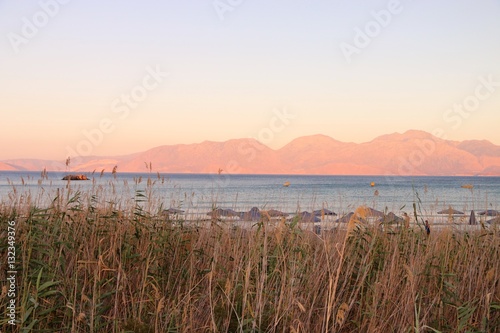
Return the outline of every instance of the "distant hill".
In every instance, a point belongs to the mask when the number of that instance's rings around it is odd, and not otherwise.
[[[500,157],[500,146],[497,146],[490,142],[486,140],[469,140],[458,143],[457,147],[461,149],[469,152],[477,156],[487,156]]]
[[[18,168],[20,167],[16,166],[6,163],[0,162],[0,170],[7,171],[15,171],[20,169]]]
[[[325,174],[350,175],[477,175],[500,176],[500,147],[488,141],[470,140],[461,142],[439,139],[426,132],[413,130],[402,133],[396,133],[380,136],[369,142],[359,144],[342,142],[324,135],[314,135],[297,138],[280,149],[274,150],[253,139],[236,139],[223,142],[206,141],[198,144],[159,146],[143,152],[125,156],[73,158],[70,169],[74,172],[111,171],[116,164],[119,172],[143,172],[147,170],[146,165],[152,164],[153,171],[164,173],[215,173],[219,171],[235,174]],[[0,161],[0,170],[20,170],[39,171],[45,168],[50,171],[64,171],[64,162],[27,159]]]

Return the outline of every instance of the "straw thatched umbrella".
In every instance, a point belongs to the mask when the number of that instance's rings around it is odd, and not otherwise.
[[[227,217],[234,217],[239,216],[239,213],[231,209],[224,209],[218,208],[206,214],[207,215],[208,215],[212,217],[212,218]]]
[[[289,215],[289,214],[282,212],[278,210],[270,209],[272,210],[268,210],[267,213],[270,217],[285,217]]]
[[[300,221],[307,222],[319,222],[322,220],[315,215],[306,211],[304,211],[300,213],[296,216],[298,217]]]
[[[326,209],[320,209],[322,210],[317,210],[313,211],[313,214],[317,216],[336,216],[338,215],[334,212],[330,210]]]
[[[398,216],[392,212],[389,213],[383,217],[376,221],[379,223],[391,224],[395,223],[397,224],[404,223],[404,219]]]
[[[171,208],[163,210],[163,213],[166,214],[170,215],[171,214],[175,215],[179,214],[183,214],[184,212],[185,211],[178,209],[174,208]]]
[[[370,217],[384,217],[385,215],[382,211],[378,211],[378,210],[371,208],[367,208],[366,210],[367,212],[367,216]]]
[[[348,223],[353,215],[354,215],[354,212],[350,212],[346,215],[345,215],[342,217],[334,221],[337,222]]]
[[[252,207],[248,212],[239,212],[238,214],[240,218],[241,219],[245,221],[256,221],[260,220],[261,216],[260,210],[256,207]]]
[[[449,209],[442,210],[437,212],[437,214],[455,215],[464,215],[464,213],[460,211],[456,210],[451,207],[447,208]]]
[[[163,210],[163,214],[166,218],[167,221],[179,220],[184,213],[184,210],[174,208],[171,208]]]
[[[484,210],[486,211],[479,212],[478,215],[485,216],[500,216],[500,212],[496,210]]]
[[[492,224],[499,225],[500,223],[500,216],[495,218],[494,218],[487,221],[488,224]]]

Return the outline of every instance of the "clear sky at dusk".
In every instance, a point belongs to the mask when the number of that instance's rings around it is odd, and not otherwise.
[[[321,133],[342,141],[366,142],[380,135],[414,129],[432,132],[438,129],[450,140],[485,139],[500,145],[500,0],[383,1],[223,0],[104,1],[52,0],[28,1],[0,0],[0,97],[1,103],[0,160],[15,158],[63,159],[79,148],[93,155],[118,155],[141,151],[160,145],[254,137],[277,149],[297,137]],[[82,145],[82,141],[93,141],[92,145]],[[285,120],[275,121],[285,113]]]

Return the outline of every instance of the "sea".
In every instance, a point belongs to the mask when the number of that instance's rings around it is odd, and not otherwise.
[[[231,209],[244,212],[254,207],[261,209],[274,209],[289,213],[316,210],[326,208],[342,215],[354,210],[362,204],[381,211],[413,214],[415,208],[427,216],[438,216],[437,212],[450,207],[468,214],[473,210],[477,212],[488,209],[500,210],[500,177],[382,176],[290,175],[241,175],[223,174],[112,173],[87,173],[88,181],[65,181],[61,178],[68,173],[54,172],[47,173],[20,171],[1,171],[0,176],[0,203],[4,205],[25,203],[42,208],[51,204],[56,198],[68,201],[75,198],[83,204],[95,203],[112,204],[119,208],[134,205],[140,205],[154,212],[169,208],[174,208],[182,210],[194,217],[203,215],[215,208]]]

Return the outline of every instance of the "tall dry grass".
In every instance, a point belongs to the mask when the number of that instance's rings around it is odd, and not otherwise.
[[[431,332],[498,332],[500,325],[500,235],[495,229],[473,232],[433,231],[429,237],[421,229],[406,229],[396,232],[386,231],[354,221],[347,230],[336,229],[319,235],[303,230],[298,222],[271,224],[265,218],[250,229],[226,227],[223,223],[212,223],[202,227],[175,225],[137,205],[119,209],[111,203],[99,205],[96,197],[85,199],[77,193],[66,200],[55,199],[52,205],[42,209],[31,206],[3,205],[0,209],[1,232],[0,261],[6,263],[6,225],[11,219],[17,222],[17,256],[18,260],[17,327],[10,326],[5,315],[0,318],[0,331],[35,332]],[[0,299],[0,308],[5,311],[9,299],[4,286]],[[1,269],[0,280],[5,281],[5,270]],[[356,217],[362,217],[364,210],[359,210]]]

